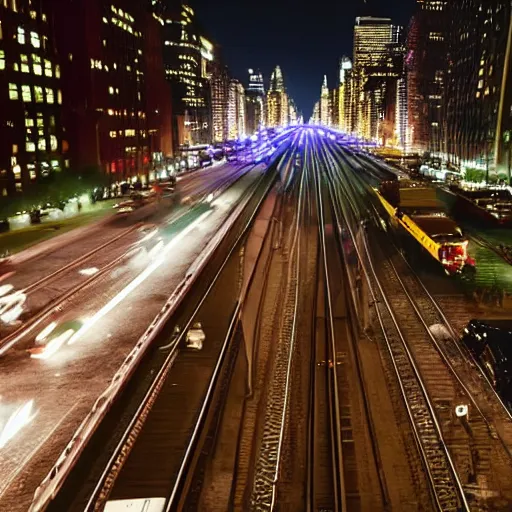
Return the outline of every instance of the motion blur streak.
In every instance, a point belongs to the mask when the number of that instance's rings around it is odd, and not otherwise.
[[[26,296],[25,293],[19,291],[14,293],[0,298],[0,320],[5,323],[9,324],[16,321],[23,312],[23,306],[26,300]]]
[[[190,224],[170,241],[162,250],[160,256],[136,278],[129,284],[101,309],[84,324],[68,341],[68,345],[72,345],[86,332],[120,303],[133,291],[141,284],[157,269],[161,266],[170,250],[197,226],[199,226],[207,217],[211,215],[212,209],[203,214]]]
[[[45,340],[53,331],[57,325],[57,323],[56,322],[52,322],[47,326],[39,333],[35,339],[36,342],[41,342]]]
[[[9,284],[5,285],[0,286],[0,297],[2,297],[14,289],[13,285]]]
[[[21,406],[9,417],[0,434],[0,449],[4,447],[20,430],[30,423],[34,416],[32,415],[33,403],[33,399]]]
[[[55,338],[54,338],[47,344],[42,352],[30,355],[32,359],[47,359],[57,352],[64,343],[70,339],[75,332],[73,329],[68,329],[63,333]]]

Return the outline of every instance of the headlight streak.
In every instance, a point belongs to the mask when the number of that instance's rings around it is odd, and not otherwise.
[[[97,273],[100,270],[96,267],[90,267],[92,268],[88,268],[79,270],[79,274],[86,276],[91,276]]]
[[[136,289],[156,270],[164,263],[167,255],[175,246],[179,242],[190,232],[197,226],[201,224],[206,218],[212,214],[212,209],[204,213],[173,238],[161,251],[159,258],[154,261],[140,274],[120,292],[96,313],[77,331],[72,335],[66,344],[72,345],[76,342],[99,321],[111,311]]]
[[[0,320],[6,324],[10,324],[16,321],[23,312],[23,306],[26,300],[26,294],[22,291],[16,291],[14,293],[0,297]]]
[[[47,326],[39,333],[35,339],[36,342],[41,342],[47,339],[47,338],[53,331],[57,325],[57,323],[56,322],[52,322]]]
[[[7,443],[13,438],[15,437],[18,432],[30,423],[35,416],[32,412],[34,402],[31,400],[18,408],[9,418],[2,428],[0,435],[0,449],[4,448]]]
[[[8,284],[0,286],[0,297],[2,297],[13,290],[14,288],[14,286],[10,284]]]

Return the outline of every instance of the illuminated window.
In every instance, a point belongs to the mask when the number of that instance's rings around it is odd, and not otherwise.
[[[30,16],[32,19],[36,19],[37,15],[37,12],[35,11],[30,11]]]
[[[479,80],[477,88],[480,89],[484,88],[483,87],[483,80]]]
[[[35,86],[34,88],[34,92],[35,98],[36,103],[43,103],[44,101],[43,88],[39,86]]]
[[[25,126],[28,127],[33,127],[34,125],[34,120],[30,118],[26,118],[25,121]]]
[[[5,68],[5,54],[4,50],[0,50],[0,70],[4,70]]]
[[[110,131],[110,137],[112,138],[116,138],[117,136],[117,132],[115,131]]]
[[[46,100],[48,104],[53,104],[54,102],[54,92],[52,88],[45,88],[46,94]]]
[[[50,135],[50,146],[52,151],[56,151],[58,148],[58,144],[57,137],[54,135]]]
[[[114,110],[113,109],[109,109],[108,111],[108,115],[111,116],[115,115],[114,114]]]
[[[135,130],[133,129],[126,129],[125,132],[125,136],[127,137],[131,137],[135,136]]]
[[[57,100],[58,104],[62,104],[62,94],[61,90],[58,90],[57,95]]]
[[[41,57],[37,55],[32,55],[33,66],[34,74],[41,76],[42,74]]]
[[[25,35],[25,31],[22,27],[18,27],[17,33],[17,37],[19,44],[25,44],[26,40]]]
[[[26,142],[26,151],[29,152],[35,152],[36,149],[35,144],[34,142]]]
[[[52,72],[52,65],[50,61],[45,59],[44,63],[45,71],[45,76],[50,77],[52,77],[53,73]]]
[[[114,89],[111,85],[109,88],[109,94],[112,95],[114,94]]]
[[[38,150],[43,151],[47,150],[46,149],[46,139],[42,138],[38,140]]]
[[[0,40],[4,39],[3,38],[3,36],[2,23],[0,19]]]
[[[55,67],[55,76],[56,78],[60,78],[60,67],[61,66],[57,65]]]
[[[29,85],[22,85],[22,98],[24,102],[31,102],[32,100],[31,90]]]
[[[32,46],[36,48],[40,48],[41,44],[39,35],[35,32],[31,32],[30,34],[31,38],[31,42]]]
[[[19,96],[18,89],[16,84],[10,83],[9,86],[9,98],[12,100],[18,100],[19,98]]]
[[[43,13],[42,16],[42,20],[43,22],[47,22],[47,18],[46,14]]]
[[[29,73],[30,72],[30,68],[28,62],[28,57],[29,56],[21,54],[23,55],[20,55],[21,63],[21,72],[25,73]]]

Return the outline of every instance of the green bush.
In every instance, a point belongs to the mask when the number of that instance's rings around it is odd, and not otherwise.
[[[90,193],[96,187],[102,187],[108,185],[108,178],[98,167],[89,167],[79,170],[78,172],[67,169],[60,172],[52,172],[48,177],[41,177],[38,181],[25,188],[24,192],[14,196],[0,197],[0,220],[14,215],[18,212],[23,211],[30,211],[44,205],[49,204],[57,206],[63,202],[67,201],[73,197]]]
[[[484,181],[486,177],[486,172],[487,171],[478,169],[472,168],[467,168],[465,174],[465,179],[466,181],[478,183]]]

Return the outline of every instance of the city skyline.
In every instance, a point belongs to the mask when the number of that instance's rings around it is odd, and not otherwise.
[[[232,73],[239,79],[244,80],[248,67],[258,67],[264,74],[266,86],[276,63],[282,67],[289,93],[306,119],[311,118],[319,84],[326,73],[329,83],[334,83],[337,77],[337,63],[341,55],[352,55],[353,27],[356,16],[387,16],[395,23],[406,27],[416,5],[416,0],[391,0],[384,3],[377,0],[343,2],[335,6],[323,0],[310,7],[290,10],[284,0],[274,1],[262,0],[255,9],[241,2],[226,0],[214,3],[207,0],[194,0],[199,19],[215,40],[222,46],[225,59]],[[274,14],[270,17],[266,16],[267,11]]]

